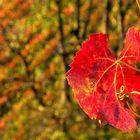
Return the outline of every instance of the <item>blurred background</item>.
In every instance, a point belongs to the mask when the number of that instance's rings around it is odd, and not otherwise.
[[[82,41],[89,37],[90,33],[102,32],[108,34],[110,48],[116,57],[117,57],[123,47],[123,44],[126,32],[130,26],[135,26],[140,27],[140,11],[135,0],[0,0],[0,140],[136,140],[140,139],[140,129],[135,133],[124,133],[108,125],[103,127],[99,125],[95,120],[90,120],[77,104],[73,97],[73,93],[67,83],[65,75],[69,69],[69,65],[72,61],[74,55],[80,48]]]

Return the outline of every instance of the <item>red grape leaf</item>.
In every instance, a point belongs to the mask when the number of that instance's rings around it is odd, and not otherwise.
[[[71,65],[71,69],[67,73],[67,79],[69,84],[72,88],[74,92],[75,97],[81,107],[91,119],[94,118],[100,120],[126,132],[134,131],[138,128],[135,120],[135,116],[130,104],[130,100],[134,102],[137,106],[140,105],[140,69],[137,64],[140,64],[140,29],[134,28],[136,27],[131,27],[127,33],[125,43],[125,47],[120,55],[117,60],[111,52],[108,47],[108,40],[106,35],[101,33],[97,34],[91,34],[89,39],[82,43],[82,48],[77,52]]]

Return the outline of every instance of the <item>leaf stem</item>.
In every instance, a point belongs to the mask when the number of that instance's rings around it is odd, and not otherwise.
[[[140,72],[140,69],[138,69],[122,61],[118,61],[119,63],[124,65],[131,69],[132,69],[136,71]]]

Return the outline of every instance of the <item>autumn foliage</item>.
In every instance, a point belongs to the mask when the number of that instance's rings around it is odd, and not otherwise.
[[[134,119],[137,115],[130,106],[130,99],[138,108],[140,104],[140,70],[138,65],[140,64],[140,29],[132,27],[127,32],[125,43],[125,46],[123,50],[117,60],[110,51],[108,47],[108,42],[106,34],[91,34],[89,39],[82,43],[82,47],[76,54],[73,61],[71,65],[71,70],[67,73],[67,77],[70,85],[73,89],[77,100],[82,109],[88,114],[91,119],[94,118],[100,120],[103,124],[108,123],[121,130],[126,131],[133,131],[137,129],[136,123]]]
[[[138,128],[138,133],[123,133],[119,129],[126,131],[135,130],[139,123],[136,124],[135,120],[139,121],[136,116],[140,114],[137,105],[139,102],[139,84],[135,78],[135,73],[139,67],[139,63],[131,64],[131,61],[134,62],[135,58],[121,60],[121,56],[115,59],[121,53],[127,30],[132,26],[139,27],[140,23],[139,16],[139,9],[137,3],[131,0],[128,1],[124,0],[117,1],[109,0],[0,0],[0,139],[5,140],[31,140],[35,139],[44,140],[102,140],[117,139],[122,140],[136,137],[140,132]],[[91,107],[93,98],[87,99],[92,95],[91,91],[96,83],[96,80],[100,80],[96,87],[97,95],[95,98],[100,98],[100,100],[95,100],[95,104],[98,105],[102,102],[107,105],[96,106],[92,106],[94,108],[91,112]],[[76,68],[75,74],[79,73],[81,75],[68,75],[68,80],[71,76],[75,88],[79,88],[74,94],[67,82],[66,75],[67,71],[74,69]],[[130,44],[132,37],[130,37],[135,29],[131,28],[127,34],[125,49]],[[124,124],[117,122],[115,114],[119,115],[118,118],[122,122],[125,109],[128,117]],[[106,91],[112,96],[99,96]],[[86,113],[80,108],[73,95],[74,95]],[[108,109],[108,112],[105,112],[104,107],[108,108],[111,104],[115,106]],[[138,53],[137,49],[129,48],[133,50],[131,53]],[[89,118],[96,118],[101,124],[99,125],[98,121],[94,121]],[[92,56],[93,49],[95,49],[96,56]],[[72,69],[68,66],[73,60]],[[115,93],[113,86],[116,82],[116,92]],[[84,40],[90,36],[91,33],[91,37],[85,43]],[[79,70],[81,64],[84,64],[82,70]],[[107,100],[112,100],[108,105],[106,102]],[[122,82],[123,76],[127,82]],[[112,112],[112,116],[107,117],[110,112]],[[131,125],[128,129],[126,122]],[[80,50],[75,57],[74,54]],[[94,33],[103,33],[99,34],[94,35]],[[121,110],[119,114],[115,113]],[[79,94],[80,90],[84,91]],[[137,47],[136,43],[133,47]],[[80,49],[83,42],[82,49]],[[105,60],[102,59],[104,55]],[[103,49],[101,46],[104,44]],[[116,78],[115,83],[114,76]],[[105,97],[108,97],[106,101]],[[99,108],[101,110],[95,110]],[[105,124],[111,124],[105,126]],[[101,48],[100,50],[96,48]],[[87,106],[82,106],[84,104]]]

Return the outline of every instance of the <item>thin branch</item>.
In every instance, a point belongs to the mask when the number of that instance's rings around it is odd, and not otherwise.
[[[111,8],[112,4],[110,0],[107,0],[106,5],[106,33],[109,33],[110,23],[109,15],[111,11]]]
[[[63,21],[61,13],[62,15],[62,3],[61,2],[63,1],[60,0],[55,1],[57,2],[58,10],[58,16],[59,30],[61,39],[59,40],[61,41],[60,44],[61,42],[62,55],[64,66],[64,72],[66,73],[69,69],[68,65],[67,64],[65,51],[64,42],[63,26]],[[64,104],[66,98],[69,102],[71,102],[71,98],[68,92],[67,92],[69,88],[68,84],[66,79],[64,79],[64,88],[65,94],[64,96],[61,92],[62,97],[61,95],[62,102],[61,100],[62,104]]]
[[[140,10],[140,0],[136,0],[136,2]]]
[[[57,0],[58,10],[58,20],[59,26],[59,30],[61,37],[61,44],[63,48],[64,46],[64,40],[63,27],[63,21],[61,13],[62,13],[61,0]]]
[[[90,0],[88,8],[88,10],[86,18],[84,27],[83,31],[83,35],[82,38],[85,39],[87,34],[87,28],[89,23],[90,17],[92,13],[92,4],[93,0]]]
[[[78,0],[76,1],[77,11],[77,39],[80,39],[80,0]]]
[[[122,50],[123,46],[124,36],[124,24],[123,23],[125,14],[122,8],[123,7],[122,0],[119,0],[118,2],[119,6],[119,10],[120,22],[120,27],[119,40],[119,47],[117,51],[118,51],[118,53]]]

